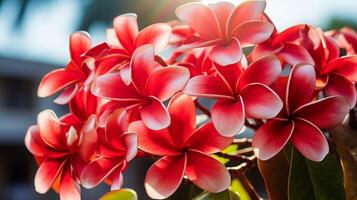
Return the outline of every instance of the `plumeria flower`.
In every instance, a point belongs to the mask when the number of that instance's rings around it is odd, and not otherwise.
[[[149,44],[153,45],[156,54],[160,53],[164,48],[168,45],[171,33],[171,27],[168,25],[163,23],[159,23],[151,25],[145,28],[139,32],[138,27],[137,19],[137,15],[133,13],[129,13],[127,14],[121,15],[115,18],[113,22],[113,29],[108,29],[107,33],[108,43],[114,48],[108,54],[100,58],[101,65],[107,65],[111,66],[116,65],[115,68],[120,70],[121,75],[126,84],[129,84],[131,80],[130,69],[130,62],[135,51],[138,47]]]
[[[256,45],[253,51],[250,53],[249,58],[252,60],[256,60],[267,55],[274,54],[287,63],[292,66],[301,63],[307,63],[314,64],[314,60],[309,53],[305,48],[305,46],[310,45],[316,45],[316,41],[308,41],[304,40],[304,46],[302,43],[303,36],[307,37],[306,36],[309,32],[315,35],[316,38],[318,38],[318,34],[316,30],[311,26],[303,24],[290,27],[280,33],[273,33],[269,40],[263,43]]]
[[[272,55],[263,58],[252,63],[245,69],[239,64],[222,67],[217,65],[218,76],[208,75],[201,75],[191,78],[184,89],[184,93],[195,96],[202,97],[207,97],[219,99],[214,105],[211,112],[212,120],[215,127],[220,134],[224,136],[233,136],[239,132],[244,125],[246,116],[259,119],[266,119],[275,117],[280,111],[283,106],[283,103],[277,94],[267,86],[271,84],[280,76],[282,69],[279,59]]]
[[[98,157],[83,168],[81,176],[81,182],[84,187],[88,188],[92,188],[107,179],[109,181],[112,190],[116,190],[120,189],[123,183],[123,178],[122,173],[129,161],[133,159],[137,152],[137,137],[136,133],[127,131],[128,127],[128,117],[125,109],[118,109],[110,115],[105,128],[99,129],[98,136],[98,144],[96,153]]]
[[[232,3],[222,2],[206,5],[202,3],[195,2],[186,4],[176,9],[176,15],[183,23],[188,25],[199,34],[197,41],[189,45],[191,47],[212,47],[210,54],[210,58],[215,62],[222,66],[233,64],[239,62],[243,56],[242,47],[260,43],[265,41],[270,37],[275,27],[269,22],[261,20],[266,4],[265,0],[252,0],[250,1],[246,1],[235,7]]]
[[[59,194],[61,200],[65,200],[69,199],[78,200],[80,199],[80,190],[79,181],[78,181],[81,170],[86,163],[89,162],[95,150],[96,146],[97,137],[95,117],[93,116],[89,117],[80,128],[62,122],[55,116],[53,112],[49,110],[45,110],[38,115],[38,125],[31,126],[28,130],[25,139],[25,143],[27,148],[35,157],[39,164],[39,168],[35,177],[35,190],[40,193],[46,193],[52,186]]]
[[[97,78],[92,88],[92,92],[97,96],[115,101],[140,111],[141,118],[148,127],[155,130],[166,128],[170,123],[170,117],[165,106],[162,102],[167,100],[184,87],[189,78],[189,70],[183,67],[177,66],[173,66],[161,67],[155,64],[154,55],[155,57],[154,47],[151,45],[146,45],[135,49],[131,63],[132,84],[126,85],[119,73],[110,73]]]
[[[284,108],[280,114],[275,118],[269,121],[260,128],[254,135],[252,146],[259,159],[266,160],[271,158],[281,151],[286,144],[290,140],[297,150],[298,150],[307,158],[314,161],[322,161],[327,154],[329,150],[328,142],[320,129],[334,126],[340,124],[349,110],[349,105],[342,96],[333,96],[311,102],[314,97],[314,92],[316,76],[313,66],[308,64],[299,64],[293,68],[287,81],[282,81],[277,87],[278,92],[285,101]]]
[[[64,90],[59,97],[56,98],[55,102],[59,104],[65,104],[69,102],[77,93],[81,89],[85,87],[89,86],[94,77],[95,73],[95,69],[94,62],[95,58],[100,55],[104,51],[109,49],[109,46],[105,43],[100,44],[92,48],[91,47],[91,41],[90,36],[85,32],[81,31],[75,33],[71,35],[70,40],[70,52],[71,60],[68,65],[64,68],[57,69],[50,72],[43,77],[39,86],[38,91],[38,97],[47,97],[52,95],[62,90]]]
[[[356,55],[357,49],[357,32],[351,28],[349,27],[343,27],[342,29],[338,30],[332,30],[327,32],[326,34],[335,38],[340,48],[344,49],[346,51],[347,55]]]
[[[211,60],[208,55],[208,51],[204,49],[196,49],[191,52],[185,55],[179,63],[180,66],[184,66],[189,69],[190,73],[191,78],[192,77],[200,75],[215,75],[216,71]]]
[[[225,148],[232,142],[232,138],[219,135],[213,126],[212,122],[207,123],[196,129],[196,116],[195,107],[192,98],[186,95],[177,94],[170,102],[168,108],[172,121],[169,127],[165,129],[157,131],[152,130],[146,127],[142,121],[137,121],[130,124],[129,130],[138,133],[139,141],[139,148],[144,151],[154,155],[163,157],[152,165],[146,174],[145,183],[145,189],[150,197],[156,199],[163,199],[168,197],[176,191],[180,184],[184,175],[197,186],[207,191],[216,193],[222,191],[228,188],[230,184],[230,176],[225,166],[209,155],[217,152]]]

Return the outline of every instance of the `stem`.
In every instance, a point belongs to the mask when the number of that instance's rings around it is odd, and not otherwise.
[[[238,173],[237,176],[245,189],[246,189],[249,195],[252,199],[253,200],[262,200],[262,199],[259,195],[255,190],[248,180],[244,173]]]
[[[210,112],[207,108],[200,104],[198,100],[196,98],[195,102],[195,106],[203,113],[210,117],[211,117],[211,113]]]
[[[164,59],[159,56],[157,54],[155,57],[155,61],[157,62],[164,67],[168,66],[168,64],[163,60]]]

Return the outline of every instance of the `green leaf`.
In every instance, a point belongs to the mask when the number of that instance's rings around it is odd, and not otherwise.
[[[343,179],[341,167],[339,161],[331,151],[322,162],[314,162],[305,158],[295,149],[293,149],[291,157],[291,163],[289,179],[289,190],[288,194],[289,196],[289,200],[314,200],[345,200],[345,193],[343,185]]]
[[[232,144],[230,145],[225,149],[221,151],[222,153],[230,155],[237,155],[238,149],[238,144]]]
[[[99,199],[102,200],[138,200],[137,195],[135,191],[131,189],[122,189],[118,190],[115,190],[107,193]]]
[[[230,160],[231,159],[225,158],[224,158],[220,156],[214,154],[210,155],[224,165],[228,163]]]
[[[240,200],[240,199],[237,193],[228,189],[224,191],[219,193],[214,193],[204,192],[194,198],[193,200]]]
[[[238,179],[233,179],[231,183],[231,185],[230,189],[238,194],[240,198],[240,200],[251,200],[251,199],[248,193],[242,184]]]

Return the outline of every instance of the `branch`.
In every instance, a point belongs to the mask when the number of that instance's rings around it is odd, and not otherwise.
[[[198,100],[196,98],[195,102],[195,106],[203,113],[210,117],[211,117],[211,113],[210,112],[207,108],[200,104]]]
[[[164,67],[168,66],[168,64],[163,60],[165,59],[161,59],[163,58],[157,55],[155,55],[155,61],[157,62]]]

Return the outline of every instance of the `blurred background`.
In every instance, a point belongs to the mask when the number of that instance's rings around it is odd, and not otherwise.
[[[84,30],[90,33],[95,44],[105,40],[106,28],[112,27],[112,20],[115,16],[125,13],[132,12],[137,13],[139,22],[141,28],[153,23],[164,22],[175,19],[174,10],[177,6],[185,3],[191,0],[0,0],[0,164],[0,199],[14,200],[31,199],[55,199],[59,198],[53,192],[43,195],[35,194],[33,180],[37,167],[32,157],[25,148],[23,140],[27,127],[36,123],[37,113],[46,108],[51,108],[59,115],[66,113],[66,108],[52,103],[53,98],[41,99],[36,97],[37,86],[42,76],[53,69],[65,66],[69,58],[68,45],[69,34],[78,30]],[[267,7],[266,11],[279,30],[295,24],[306,23],[321,27],[325,30],[333,28],[339,28],[345,25],[357,28],[357,2],[353,0],[298,0],[267,0]],[[143,197],[142,177],[145,175],[145,171],[140,169],[149,166],[150,162],[138,160],[132,163],[125,175],[125,187],[131,187],[136,189],[141,197]],[[103,185],[94,190],[83,190],[83,199],[96,199],[108,190],[107,186]],[[216,2],[218,0],[202,0],[207,3]],[[229,0],[234,3],[241,2],[238,0]]]

